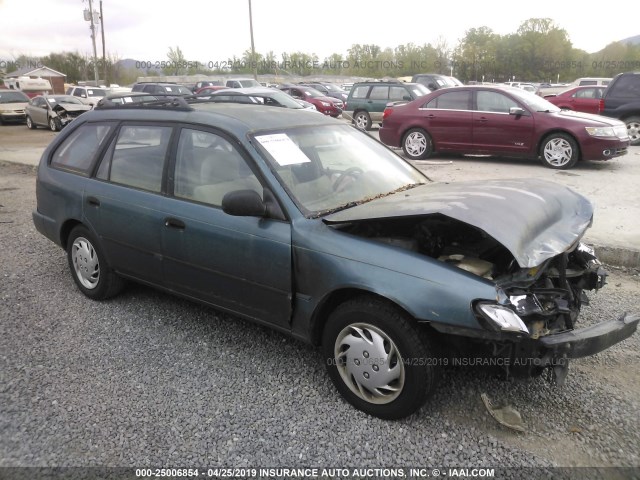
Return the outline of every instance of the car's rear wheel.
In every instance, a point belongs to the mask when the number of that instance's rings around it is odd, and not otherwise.
[[[398,419],[412,414],[422,406],[435,386],[436,373],[429,341],[419,332],[413,319],[397,308],[386,302],[374,297],[359,297],[341,305],[331,314],[323,334],[323,350],[328,372],[336,387],[346,400],[357,408],[371,415],[386,419]]]
[[[402,146],[404,152],[407,157],[412,160],[418,160],[427,158],[433,153],[433,144],[430,135],[422,129],[415,128],[408,131],[403,137]]]
[[[60,123],[58,119],[51,117],[50,118],[48,124],[51,131],[55,132],[60,130]]]
[[[112,271],[105,259],[95,238],[85,226],[77,226],[71,231],[67,243],[67,253],[70,270],[77,286],[86,296],[95,300],[102,300],[115,295],[123,288],[124,281]]]
[[[370,116],[367,111],[358,111],[354,116],[354,123],[356,127],[362,130],[368,131],[371,129],[372,123]]]
[[[29,129],[36,129],[37,127],[37,126],[32,120],[30,116],[27,116],[26,119],[26,124]]]
[[[640,145],[640,117],[630,117],[624,120],[627,127],[628,134],[630,139],[630,144],[634,146]]]
[[[545,166],[555,169],[568,169],[574,166],[577,162],[579,158],[579,149],[577,144],[573,137],[563,133],[554,133],[545,138],[540,147],[539,155],[542,162]]]

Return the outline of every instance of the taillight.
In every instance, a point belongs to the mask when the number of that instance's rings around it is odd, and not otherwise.
[[[598,110],[597,113],[604,111],[604,100],[600,98],[598,106]]]
[[[383,111],[383,115],[382,117],[383,121],[392,113],[393,109],[388,107]]]

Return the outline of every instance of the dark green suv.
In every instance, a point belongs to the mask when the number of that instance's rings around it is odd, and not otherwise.
[[[381,123],[384,110],[389,103],[408,102],[431,92],[423,85],[416,83],[382,82],[357,82],[350,91],[343,112],[343,118],[350,120],[359,128],[365,130],[370,130],[373,123]]]

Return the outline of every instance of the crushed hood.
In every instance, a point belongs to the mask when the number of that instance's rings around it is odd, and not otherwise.
[[[75,112],[85,112],[91,110],[91,108],[89,105],[71,104],[57,104],[51,108],[56,112],[66,111],[70,113]]]
[[[539,265],[546,260],[565,251],[582,237],[592,220],[593,207],[585,197],[566,187],[552,182],[534,179],[516,179],[475,182],[438,183],[421,186],[362,204],[324,217],[323,221],[328,224],[334,224],[436,214],[441,214],[481,229],[502,244],[511,252],[521,267],[530,268]]]

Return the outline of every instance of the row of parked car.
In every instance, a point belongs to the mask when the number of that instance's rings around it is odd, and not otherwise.
[[[414,82],[383,82],[377,81],[356,83],[348,92],[331,83],[282,84],[277,88],[264,87],[252,79],[231,79],[224,85],[213,85],[209,82],[201,82],[195,94],[185,86],[171,83],[149,82],[135,84],[128,95],[110,94],[93,87],[71,86],[66,96],[40,96],[31,100],[24,111],[29,129],[44,126],[56,131],[92,107],[83,104],[95,99],[126,103],[138,102],[168,96],[195,96],[199,99],[217,102],[254,103],[282,107],[314,110],[333,117],[342,116],[361,129],[369,130],[375,122],[381,125],[380,140],[389,146],[401,148],[409,159],[423,159],[436,152],[536,157],[550,168],[571,168],[580,160],[604,160],[624,155],[628,145],[640,145],[640,74],[620,74],[607,88],[601,85],[577,86],[544,99],[516,86],[494,85],[455,86],[449,77],[437,78],[430,74],[420,74],[413,77]],[[583,116],[569,111],[605,114],[598,116]],[[609,120],[606,116],[621,118],[626,124]]]

